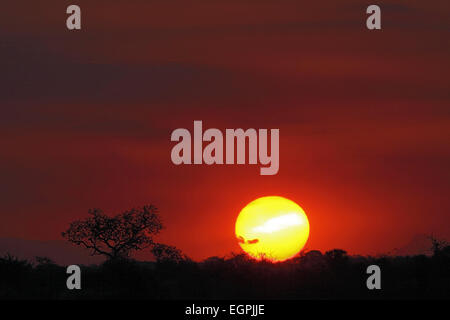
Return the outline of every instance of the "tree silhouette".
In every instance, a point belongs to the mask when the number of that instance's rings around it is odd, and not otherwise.
[[[113,260],[123,258],[128,258],[131,251],[144,249],[155,245],[153,238],[163,227],[158,214],[157,208],[151,205],[147,205],[139,208],[134,208],[112,217],[107,216],[99,209],[93,209],[89,210],[90,217],[72,222],[67,230],[61,234],[65,239],[74,244],[91,250],[91,255],[103,255]]]

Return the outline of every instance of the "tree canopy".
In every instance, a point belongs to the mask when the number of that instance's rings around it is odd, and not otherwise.
[[[131,209],[112,217],[106,215],[99,209],[93,209],[89,210],[89,217],[85,219],[72,222],[67,230],[61,234],[67,241],[91,250],[91,255],[104,255],[110,259],[127,258],[132,251],[141,250],[155,245],[153,238],[163,227],[157,209],[152,205],[145,206]]]

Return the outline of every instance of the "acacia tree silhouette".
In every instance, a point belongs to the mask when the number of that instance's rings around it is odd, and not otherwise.
[[[135,250],[140,250],[157,245],[152,239],[163,227],[156,208],[152,204],[137,208],[133,208],[113,217],[106,216],[100,209],[93,209],[89,210],[90,217],[72,222],[67,230],[61,234],[66,240],[76,245],[84,247],[91,250],[91,255],[103,255],[112,260],[128,258],[131,252]]]

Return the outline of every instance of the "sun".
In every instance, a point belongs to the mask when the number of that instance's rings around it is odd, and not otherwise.
[[[301,207],[291,200],[278,196],[269,196],[259,198],[251,202],[241,210],[235,224],[235,233],[241,247],[247,254],[256,259],[260,260],[264,258],[275,262],[287,260],[298,254],[305,245],[309,235],[309,222],[305,213]]]

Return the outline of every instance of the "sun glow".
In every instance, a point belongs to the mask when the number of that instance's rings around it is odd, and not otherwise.
[[[303,222],[301,218],[295,213],[292,213],[281,216],[270,219],[263,224],[263,225],[253,228],[253,231],[258,232],[266,233],[270,233],[284,229],[292,226],[301,225]]]
[[[258,259],[265,258],[274,261],[282,261],[291,258],[300,252],[306,243],[309,235],[309,223],[307,217],[302,208],[292,201],[282,197],[276,196],[257,198],[242,209],[236,221],[235,231],[239,244],[244,251],[252,257]]]

